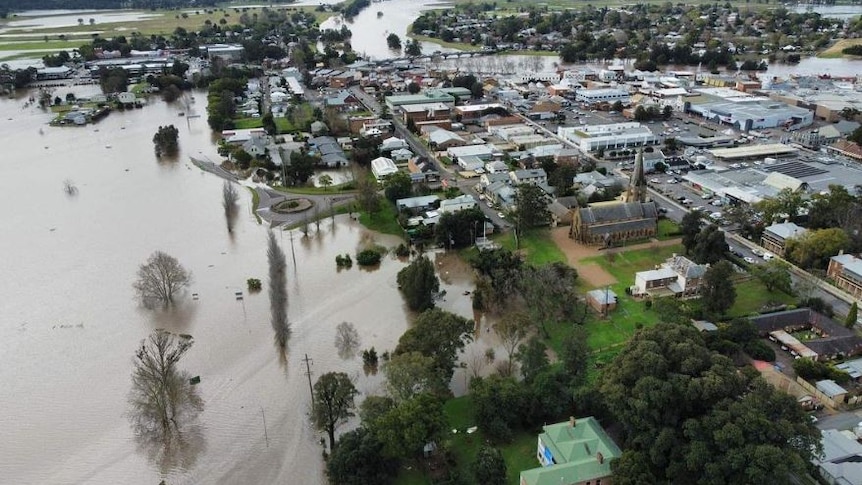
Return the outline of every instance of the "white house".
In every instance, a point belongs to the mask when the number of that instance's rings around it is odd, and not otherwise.
[[[440,201],[440,213],[452,213],[476,207],[476,201],[472,196],[465,194],[454,198]]]
[[[400,149],[393,150],[390,155],[393,160],[400,161],[404,161],[408,160],[413,157],[413,152],[405,148],[398,148]]]
[[[541,168],[537,169],[517,170],[508,173],[513,184],[517,185],[526,184],[543,184],[547,183],[547,175],[544,169]]]
[[[382,142],[379,147],[381,152],[391,151],[404,148],[409,148],[408,144],[405,140],[395,137],[390,137]]]
[[[398,172],[398,168],[392,159],[384,157],[379,157],[371,161],[372,174],[379,180]]]
[[[635,284],[631,289],[634,296],[661,296],[665,295],[682,296],[691,296],[699,293],[704,275],[709,266],[697,264],[685,257],[675,254],[656,269],[638,272],[635,276]]]

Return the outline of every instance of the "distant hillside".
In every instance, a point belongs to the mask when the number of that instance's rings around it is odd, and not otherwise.
[[[68,0],[0,0],[0,12],[11,12],[25,10],[70,9],[109,9],[128,8],[143,9],[214,6],[218,0],[76,0],[72,1]]]

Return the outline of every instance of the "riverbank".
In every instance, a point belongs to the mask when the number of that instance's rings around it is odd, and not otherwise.
[[[830,58],[838,58],[859,59],[859,56],[844,55],[842,51],[846,48],[858,45],[862,45],[862,39],[841,39],[833,45],[818,54],[817,57],[829,59]]]

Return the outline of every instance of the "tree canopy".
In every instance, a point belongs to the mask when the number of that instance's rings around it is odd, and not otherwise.
[[[725,260],[711,266],[705,273],[701,297],[704,309],[708,312],[714,315],[724,315],[734,304],[736,297],[736,290],[732,278],[734,271],[731,263]]]
[[[415,311],[424,311],[434,306],[434,298],[439,289],[439,280],[437,277],[433,263],[424,255],[415,259],[406,267],[399,271],[397,278],[397,282],[409,308]]]
[[[601,376],[601,389],[608,407],[626,436],[623,457],[613,463],[614,483],[632,484],[661,482],[719,484],[746,483],[763,483],[783,477],[792,472],[804,472],[809,460],[818,449],[820,441],[819,433],[793,398],[776,390],[761,380],[737,371],[731,360],[708,349],[699,333],[691,327],[673,324],[660,324],[637,333]]]
[[[395,355],[411,352],[417,352],[433,359],[433,370],[435,378],[435,389],[447,389],[453,374],[458,354],[472,338],[471,333],[474,327],[474,322],[437,308],[432,308],[420,314],[412,326],[402,335],[394,352]]]

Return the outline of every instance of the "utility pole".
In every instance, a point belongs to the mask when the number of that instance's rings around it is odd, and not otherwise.
[[[314,407],[314,399],[313,386],[312,386],[310,365],[313,364],[313,360],[309,358],[306,353],[303,361],[306,366],[306,375],[308,380],[309,388],[311,396],[312,403],[312,407]]]

